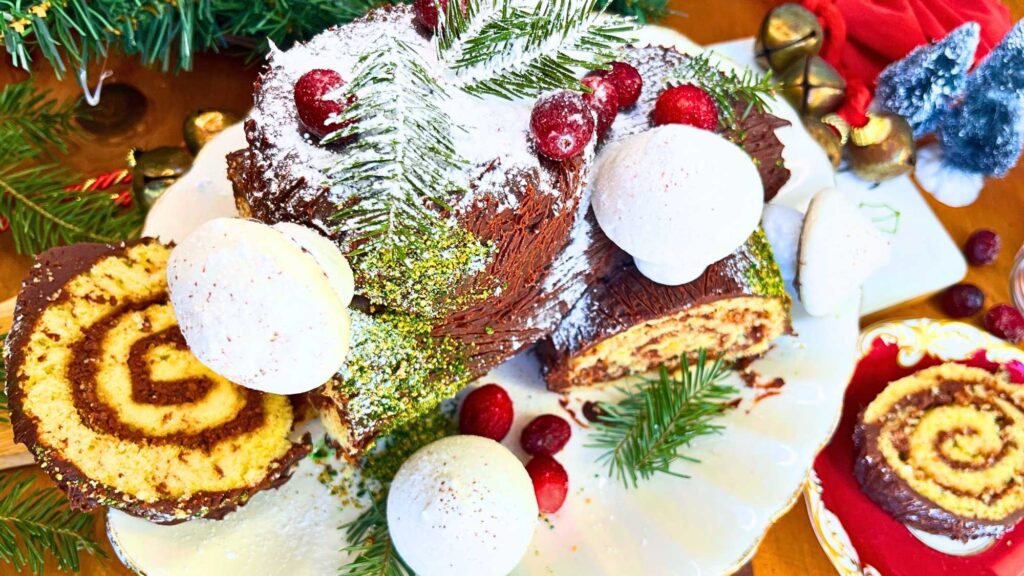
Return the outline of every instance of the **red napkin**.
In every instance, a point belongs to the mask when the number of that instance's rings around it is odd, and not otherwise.
[[[968,20],[981,24],[981,39],[975,61],[980,61],[1009,31],[1012,25],[1008,8],[997,0],[803,0],[802,4],[818,16],[826,33],[822,56],[840,71],[848,80],[859,80],[873,90],[877,76],[891,62],[901,59],[917,46],[939,39]]]

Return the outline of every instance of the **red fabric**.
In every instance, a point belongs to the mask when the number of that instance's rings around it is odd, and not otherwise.
[[[981,25],[981,39],[976,57],[976,62],[986,55],[1009,31],[1012,24],[1008,8],[997,0],[803,0],[803,5],[816,14],[822,24],[826,37],[821,55],[849,80],[857,79],[873,90],[877,76],[891,62],[901,59],[915,47],[941,38],[963,23],[973,20]]]

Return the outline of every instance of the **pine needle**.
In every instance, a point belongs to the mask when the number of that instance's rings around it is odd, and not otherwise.
[[[764,112],[768,106],[766,99],[774,95],[777,85],[772,78],[770,71],[762,77],[748,68],[740,74],[733,70],[726,71],[719,68],[706,53],[689,58],[666,76],[666,83],[671,86],[690,84],[700,87],[712,97],[719,111],[720,125],[725,129],[735,129],[738,121],[747,117],[751,111]],[[737,106],[744,108],[742,113],[737,116]]]
[[[412,576],[413,572],[397,554],[388,531],[385,500],[374,503],[352,522],[344,526],[349,544],[344,550],[354,557],[349,564],[343,566],[340,571],[341,576]]]
[[[618,13],[628,16],[632,16],[636,18],[638,22],[644,23],[659,20],[669,13],[667,0],[600,0],[599,5],[602,8],[609,8]]]
[[[545,91],[559,89],[582,91],[586,90],[579,81],[580,71],[599,68],[615,58],[619,48],[634,39],[636,24],[633,20],[617,16],[599,20],[595,2],[575,0],[541,0],[531,9],[522,7],[509,0],[468,0],[465,16],[455,3],[449,3],[444,24],[435,36],[440,57],[459,75],[462,90],[477,95],[489,94],[508,99],[536,96]]]
[[[706,350],[700,349],[695,366],[690,367],[685,354],[682,358],[680,375],[676,379],[663,364],[658,378],[645,381],[635,388],[624,391],[626,398],[617,403],[599,402],[598,407],[602,416],[594,426],[592,441],[588,446],[604,450],[598,461],[607,464],[609,475],[623,482],[626,487],[637,487],[639,480],[647,480],[658,472],[685,478],[683,474],[671,470],[672,464],[679,460],[695,462],[699,460],[680,452],[698,437],[718,433],[723,427],[712,422],[729,408],[725,401],[737,392],[735,388],[718,383],[727,375],[720,357],[708,367]]]
[[[85,241],[111,243],[134,237],[141,230],[144,214],[138,209],[123,210],[114,203],[108,194],[101,192],[66,192],[64,186],[81,179],[52,159],[50,151],[66,151],[64,142],[73,132],[72,123],[73,103],[58,103],[34,88],[30,81],[8,85],[0,89],[0,158],[5,159],[0,165],[0,215],[9,222],[16,250],[23,254],[34,254],[58,245]]]
[[[452,133],[460,129],[441,107],[448,95],[431,75],[422,56],[398,38],[383,34],[360,59],[355,76],[340,99],[352,102],[336,121],[340,128],[323,140],[347,142],[343,159],[325,171],[333,184],[342,187],[353,202],[339,207],[334,220],[348,242],[348,253],[362,282],[363,294],[374,303],[403,308],[433,319],[486,294],[466,294],[458,301],[451,296],[457,287],[484,270],[492,251],[449,217],[451,197],[467,189],[466,160],[455,150]]]
[[[0,561],[11,564],[18,573],[27,566],[36,575],[42,575],[46,556],[55,557],[59,570],[78,572],[80,568],[80,553],[84,552],[101,557],[106,557],[100,545],[92,537],[94,516],[70,509],[63,494],[55,488],[33,489],[33,479],[16,474],[0,475]]]

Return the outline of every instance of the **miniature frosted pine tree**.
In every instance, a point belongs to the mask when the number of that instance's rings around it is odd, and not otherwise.
[[[980,93],[972,92],[970,97],[950,112],[943,120],[939,130],[939,139],[945,154],[944,162],[948,166],[962,171],[1000,177],[1006,174],[1016,163],[1021,154],[1024,137],[1020,128],[1024,113],[1020,99],[1013,94],[999,91]]]
[[[968,22],[949,33],[946,37],[935,43],[918,47],[903,59],[891,64],[879,74],[875,96],[876,101],[883,109],[905,117],[914,130],[915,137],[934,131],[940,119],[967,84],[967,73],[973,61],[980,37],[980,28],[977,23]]]
[[[1003,39],[986,57],[976,69],[969,79],[967,89],[969,93],[967,97],[971,98],[974,93],[993,91],[1012,93],[1018,98],[1024,98],[1024,20],[1020,20]]]

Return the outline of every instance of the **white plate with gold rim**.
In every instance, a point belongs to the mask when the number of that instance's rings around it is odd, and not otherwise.
[[[724,432],[697,440],[688,453],[701,459],[701,463],[680,463],[674,470],[690,476],[687,480],[663,474],[631,490],[610,479],[596,460],[599,452],[587,447],[587,431],[574,424],[573,439],[558,457],[570,474],[570,494],[564,507],[539,524],[533,543],[514,574],[619,575],[636,574],[720,574],[735,571],[751,557],[770,525],[795,503],[815,455],[828,440],[837,421],[845,386],[854,364],[859,302],[851,299],[836,315],[813,319],[795,305],[793,323],[796,335],[781,338],[772,351],[751,367],[765,382],[781,377],[786,383],[772,395],[746,387],[737,375],[729,381],[742,390],[743,403],[723,418]],[[294,576],[336,574],[344,558],[344,533],[333,527],[359,513],[355,505],[344,506],[313,479],[318,470],[305,461],[293,479],[280,489],[255,495],[250,504],[221,521],[196,521],[175,526],[156,526],[116,511],[108,514],[108,535],[125,564],[149,576],[253,573]],[[239,126],[224,133],[200,153],[191,172],[168,191],[151,212],[146,231],[167,240],[178,239],[206,218],[234,213],[222,154],[245,145]],[[506,363],[481,380],[505,386],[515,403],[518,418],[505,443],[522,457],[516,442],[521,426],[538,413],[563,413],[559,395],[545,391],[536,360],[528,352]],[[779,195],[780,201],[799,206],[834,179],[830,164],[798,122],[779,131],[786,145],[786,160],[795,177]],[[642,33],[644,42],[671,45],[692,53],[700,48],[675,31],[648,26]],[[796,113],[784,103],[774,103],[779,115],[796,120]],[[601,393],[573,393],[573,404]],[[206,211],[196,218],[197,205]]]

